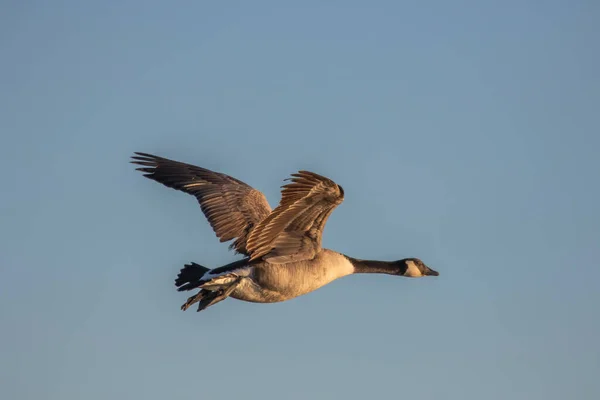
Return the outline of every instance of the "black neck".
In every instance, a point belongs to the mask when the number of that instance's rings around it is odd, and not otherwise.
[[[371,260],[366,260],[356,259],[351,257],[347,257],[353,265],[355,269],[354,273],[377,273],[395,275],[400,275],[404,273],[406,268],[403,263],[383,261]]]

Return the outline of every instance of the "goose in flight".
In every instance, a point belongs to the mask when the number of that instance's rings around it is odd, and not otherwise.
[[[324,286],[337,279],[350,274],[377,273],[408,277],[439,276],[437,272],[427,266],[418,258],[407,258],[395,261],[379,261],[358,259],[321,247],[322,235],[328,217],[343,200],[345,191],[330,179],[309,171],[299,171],[287,179],[288,183],[283,186],[279,205],[272,210],[264,194],[241,181],[230,176],[203,168],[144,153],[136,152],[131,162],[142,167],[137,168],[146,177],[174,189],[193,195],[199,203],[202,211],[221,242],[234,240],[229,247],[245,257],[224,266],[211,269],[192,262],[181,269],[175,281],[178,291],[199,290],[180,307],[185,310],[195,303],[199,303],[197,311],[201,311],[229,297],[248,302],[265,303],[281,302],[306,294]]]

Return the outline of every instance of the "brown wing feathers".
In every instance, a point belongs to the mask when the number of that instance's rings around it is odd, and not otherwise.
[[[230,246],[240,253],[247,254],[246,243],[247,237],[252,228],[269,214],[271,209],[264,195],[243,182],[230,176],[203,168],[144,153],[135,153],[132,163],[143,166],[137,170],[144,172],[144,176],[171,188],[182,191],[195,196],[200,204],[201,209],[221,242],[238,239]]]
[[[247,247],[252,260],[261,258],[274,263],[311,259],[320,250],[322,233],[327,218],[334,208],[342,202],[344,194],[342,188],[329,179],[314,173],[306,171],[300,171],[292,176],[291,183],[283,186],[281,201],[277,208],[272,211],[270,215],[258,224],[248,237]]]
[[[138,169],[148,178],[156,181],[168,187],[188,193],[196,197],[204,214],[221,242],[236,239],[230,247],[241,253],[251,256],[251,260],[263,259],[272,263],[283,263],[293,261],[312,259],[321,248],[322,231],[331,212],[343,201],[344,195],[343,189],[330,179],[308,171],[300,171],[287,180],[292,181],[282,187],[282,196],[279,205],[272,211],[264,195],[243,182],[230,176],[203,168],[144,153],[135,153],[132,163],[143,166]]]

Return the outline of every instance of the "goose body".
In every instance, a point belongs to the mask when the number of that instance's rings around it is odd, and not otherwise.
[[[185,310],[198,301],[200,311],[229,297],[244,301],[259,303],[269,303],[285,301],[311,292],[347,275],[362,273],[379,273],[409,277],[438,276],[437,272],[429,268],[419,258],[407,258],[395,261],[360,260],[329,249],[321,248],[321,237],[328,216],[344,199],[344,190],[330,179],[308,171],[301,171],[292,175],[291,182],[283,186],[281,202],[272,210],[264,195],[243,182],[227,175],[199,167],[144,153],[135,153],[131,162],[142,166],[138,169],[147,177],[168,187],[188,193],[196,197],[204,214],[221,242],[235,240],[229,247],[246,257],[222,267],[210,269],[195,263],[186,264],[175,281],[179,291],[200,289],[181,308]]]
[[[341,254],[328,249],[324,249],[317,254],[313,260],[301,261],[282,264],[272,264],[261,262],[244,266],[236,270],[235,274],[241,277],[240,283],[232,293],[230,297],[245,301],[263,303],[279,302],[294,298],[311,292],[339,278],[354,273],[354,268],[351,262]]]

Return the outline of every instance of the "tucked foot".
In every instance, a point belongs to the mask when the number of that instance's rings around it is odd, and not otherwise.
[[[202,300],[207,291],[205,290],[201,290],[196,294],[188,298],[186,302],[181,306],[181,311],[186,311],[189,307],[197,302]]]
[[[200,302],[198,306],[197,313],[227,298],[234,291],[236,287],[239,283],[239,281],[237,281],[227,287],[216,290],[212,292],[207,293],[199,300]]]
[[[227,298],[235,289],[241,280],[237,279],[233,282],[231,282],[226,285],[217,285],[212,282],[205,284],[211,288],[209,289],[203,288],[196,294],[188,298],[186,302],[181,307],[181,311],[186,311],[189,307],[198,302],[199,302],[198,311],[201,311]]]

